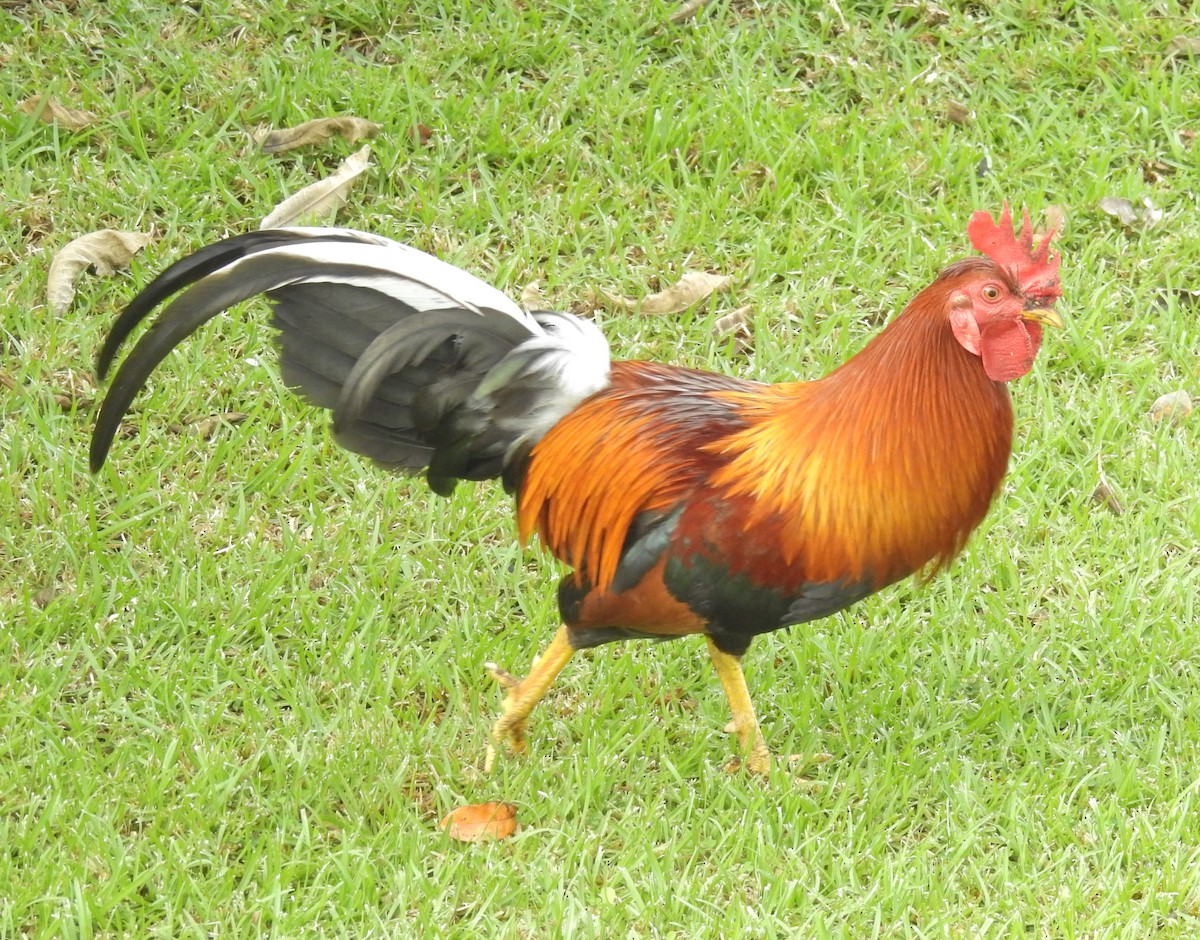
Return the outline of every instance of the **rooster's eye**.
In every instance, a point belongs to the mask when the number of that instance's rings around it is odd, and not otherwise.
[[[999,289],[993,286],[988,286],[982,289],[982,294],[985,299],[989,301],[994,301],[998,299],[1000,295]]]

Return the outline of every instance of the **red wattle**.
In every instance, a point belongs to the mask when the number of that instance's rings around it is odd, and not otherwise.
[[[985,372],[991,380],[1006,382],[1025,375],[1031,368],[1042,341],[1041,324],[1023,320],[987,324],[980,332],[980,351]]]

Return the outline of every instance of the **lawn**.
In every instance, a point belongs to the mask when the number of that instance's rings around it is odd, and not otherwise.
[[[0,2],[0,344],[0,937],[1194,937],[1200,934],[1200,414],[1178,424],[1148,417],[1160,394],[1200,390],[1200,141],[1200,19],[1180,2],[1036,0],[716,1],[676,24],[671,2],[386,0],[19,2]],[[98,476],[87,473],[87,443],[100,396],[91,364],[116,311],[164,265],[221,236],[251,229],[285,196],[330,173],[361,141],[263,154],[251,134],[341,113],[384,125],[337,223],[406,240],[519,295],[535,280],[549,305],[594,314],[619,357],[665,360],[772,382],[818,376],[848,357],[947,262],[966,253],[969,213],[1002,203],[1061,209],[1065,330],[1049,336],[1032,374],[1013,385],[1018,434],[1005,491],[960,560],[926,584],[900,584],[835,617],[761,638],[746,657],[747,676],[778,770],[768,783],[728,771],[727,707],[701,642],[614,644],[576,657],[533,718],[530,752],[482,773],[487,730],[501,700],[485,661],[521,672],[557,627],[554,562],[515,542],[510,502],[495,483],[462,487],[448,500],[334,446],[324,416],[281,385],[261,301],[219,320],[166,360]],[[83,275],[72,307],[57,317],[45,302],[49,260],[73,237],[107,227],[155,236],[118,276]],[[602,292],[642,297],[692,269],[732,275],[733,290],[679,316],[645,317],[595,303]],[[502,843],[451,843],[436,822],[456,806],[493,800],[516,803],[523,831]],[[97,116],[80,130],[43,122],[17,105],[38,94]],[[749,348],[712,331],[719,316],[750,306]],[[1126,226],[1099,203],[1124,198],[1139,215]]]

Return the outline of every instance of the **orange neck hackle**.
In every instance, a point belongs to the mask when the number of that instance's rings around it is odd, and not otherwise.
[[[983,518],[1003,478],[1011,448],[1012,414],[1006,387],[987,378],[978,361],[954,339],[945,310],[954,281],[941,278],[912,301],[903,313],[856,355],[820,381],[774,386],[770,397],[740,401],[756,418],[747,429],[718,445],[729,461],[713,478],[714,484],[753,499],[753,517],[746,520],[747,533],[761,526],[777,526],[782,562],[811,581],[864,580],[880,586],[923,568],[948,564]]]

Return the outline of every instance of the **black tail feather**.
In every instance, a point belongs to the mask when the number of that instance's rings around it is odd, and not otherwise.
[[[104,464],[120,422],[139,390],[166,355],[199,327],[233,305],[262,293],[273,302],[284,381],[312,402],[333,412],[335,437],[341,445],[392,468],[426,468],[435,492],[449,493],[457,479],[484,479],[505,473],[509,454],[527,454],[532,442],[581,399],[608,382],[608,347],[594,326],[564,315],[528,315],[488,284],[419,251],[373,235],[337,229],[296,229],[248,233],[207,247],[169,267],[128,305],[116,322],[98,357],[98,373],[107,374],[124,340],[161,303],[169,301],[118,368],[97,419],[89,457],[94,472]]]
[[[284,230],[266,230],[241,234],[204,247],[171,265],[161,273],[126,306],[110,331],[97,358],[96,370],[99,378],[105,378],[120,347],[133,330],[154,308],[179,291],[222,269],[237,260],[255,252],[295,242],[297,236]],[[353,241],[352,237],[331,233],[328,240]]]

